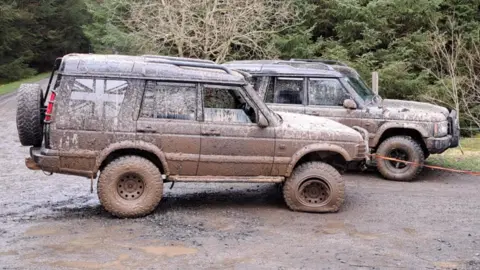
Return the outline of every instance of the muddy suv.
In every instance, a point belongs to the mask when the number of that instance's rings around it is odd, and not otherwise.
[[[256,90],[267,105],[275,111],[285,111],[329,118],[349,126],[360,126],[369,132],[369,144],[371,148],[371,153],[376,153],[375,163],[381,174],[388,179],[402,181],[408,181],[414,179],[421,170],[424,160],[431,154],[441,153],[449,148],[458,146],[459,140],[459,126],[456,111],[431,104],[411,101],[383,99],[378,95],[374,94],[366,85],[355,70],[337,61],[327,60],[257,60],[253,61],[237,61],[225,63],[225,67],[250,73]],[[413,162],[405,163],[386,159],[384,157]]]
[[[163,182],[261,182],[282,184],[285,201],[292,210],[316,212],[333,212],[338,210],[344,199],[344,183],[337,169],[365,159],[368,147],[362,135],[353,129],[331,120],[298,114],[274,113],[259,99],[252,86],[248,84],[242,74],[209,61],[157,56],[132,56],[71,54],[57,60],[46,94],[35,84],[22,84],[18,93],[17,127],[22,145],[30,146],[30,157],[26,159],[26,166],[33,170],[82,176],[94,180],[99,173],[97,190],[100,201],[106,210],[119,217],[132,217],[145,215],[153,211],[162,198]]]

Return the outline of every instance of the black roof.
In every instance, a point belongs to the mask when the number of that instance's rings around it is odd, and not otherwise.
[[[58,72],[67,75],[86,75],[110,77],[145,78],[179,81],[196,81],[245,84],[245,79],[241,74],[234,72],[223,66],[208,60],[194,59],[154,55],[135,56],[119,55],[83,54],[68,54],[63,57]]]

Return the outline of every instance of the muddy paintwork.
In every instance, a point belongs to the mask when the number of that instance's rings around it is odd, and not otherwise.
[[[248,84],[243,75],[212,63],[194,62],[207,67],[188,66],[194,61],[146,57],[107,55],[88,55],[72,54],[64,57],[57,72],[56,95],[51,121],[46,124],[46,139],[42,148],[32,148],[31,155],[35,163],[45,171],[95,177],[108,162],[121,155],[140,155],[146,157],[160,168],[167,181],[188,181],[197,175],[200,180],[215,176],[229,177],[242,181],[250,178],[254,181],[274,182],[289,176],[295,166],[305,155],[318,152],[320,157],[339,156],[346,163],[354,161],[360,162],[366,159],[367,147],[362,135],[353,129],[328,119],[288,113],[276,114],[263,103],[252,86]],[[206,90],[226,88],[235,94],[235,98],[247,104],[250,109],[222,109],[224,105],[214,106],[228,100],[228,96],[211,101],[207,109],[204,103]],[[259,119],[265,119],[266,126],[259,126]],[[36,168],[29,158],[28,166]]]
[[[334,65],[296,61],[260,60],[257,61],[236,61],[225,63],[224,66],[235,70],[240,70],[251,74],[251,81],[255,82],[256,91],[263,100],[267,101],[267,87],[278,86],[275,81],[280,77],[303,78],[305,91],[303,104],[289,104],[267,103],[270,108],[275,111],[292,112],[328,118],[351,127],[356,126],[367,130],[369,134],[369,146],[374,150],[386,137],[387,132],[394,130],[397,134],[403,131],[420,139],[422,146],[427,153],[440,153],[451,147],[457,147],[459,138],[459,125],[456,111],[428,103],[411,101],[384,99],[365,101],[358,95],[352,87],[342,82],[342,78],[349,77],[359,78],[358,72],[348,66]],[[309,85],[310,79],[337,80],[342,83],[346,96],[356,103],[357,109],[344,108],[341,103],[337,106],[325,105],[309,105],[306,100],[311,87]],[[330,98],[325,95],[325,99]]]

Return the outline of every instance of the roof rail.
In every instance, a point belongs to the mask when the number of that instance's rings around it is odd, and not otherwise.
[[[187,62],[191,62],[206,63],[215,64],[215,62],[210,60],[202,59],[198,59],[182,57],[165,56],[159,55],[142,55],[143,57],[150,58],[154,58],[159,59],[183,61]]]
[[[185,58],[183,59],[187,59],[186,61],[182,60],[175,60],[175,57],[172,57],[169,59],[162,57],[150,57],[151,59],[146,60],[146,62],[159,63],[169,64],[178,66],[202,68],[210,69],[214,69],[221,70],[227,73],[227,74],[234,75],[228,68],[215,63],[205,62],[206,60],[193,59]]]
[[[312,62],[318,62],[330,65],[334,65],[349,66],[344,63],[340,61],[336,60],[322,59],[297,59],[293,58],[289,60],[291,61],[295,61]]]

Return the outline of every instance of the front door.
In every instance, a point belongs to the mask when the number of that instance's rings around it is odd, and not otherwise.
[[[258,110],[239,87],[215,85],[202,85],[203,99],[203,123],[201,129],[201,150],[198,171],[198,175],[244,176],[267,176],[271,174],[275,143],[275,135],[273,127],[260,128],[256,123]]]
[[[344,100],[350,98],[346,90],[337,78],[310,78],[307,80],[308,90],[306,113],[309,115],[325,117],[351,127],[356,126],[362,127],[362,116],[363,114],[361,109],[346,109],[343,105]]]
[[[140,113],[136,128],[137,132],[137,141],[147,142],[156,145],[165,155],[171,175],[196,175],[200,150],[200,139],[201,123],[197,120],[198,88],[196,84],[176,83],[172,83],[152,81],[147,81],[141,106]]]

